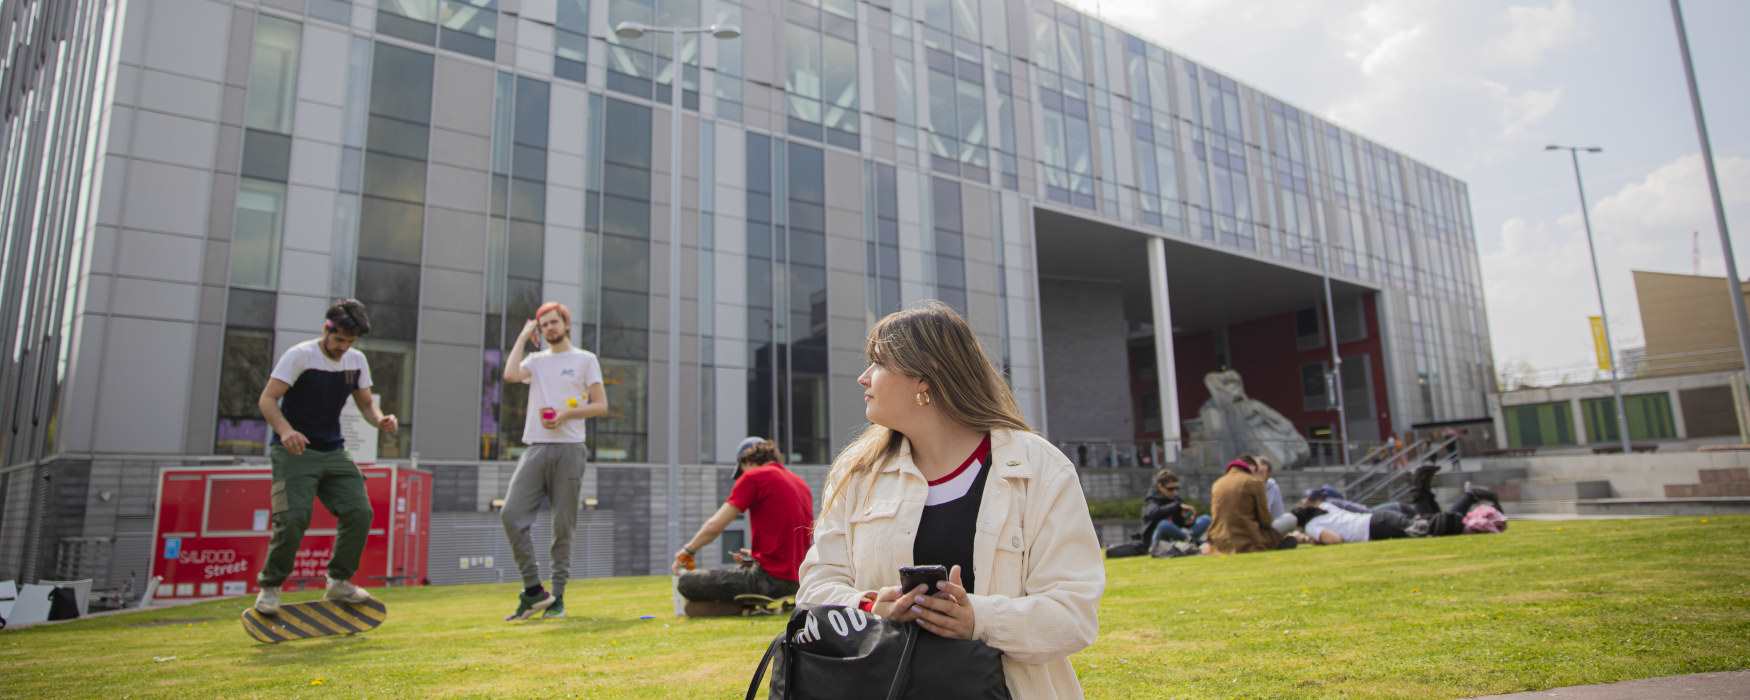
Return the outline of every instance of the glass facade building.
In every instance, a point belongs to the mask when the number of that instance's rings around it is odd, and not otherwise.
[[[277,354],[315,333],[331,300],[350,295],[369,304],[376,330],[363,341],[385,411],[400,415],[401,434],[380,437],[381,460],[418,459],[440,471],[438,503],[483,504],[488,476],[520,455],[525,390],[499,378],[521,324],[544,299],[572,307],[574,341],[601,356],[612,412],[589,426],[596,463],[665,464],[668,333],[680,333],[681,464],[730,464],[744,434],[772,435],[798,464],[823,464],[861,428],[865,331],[878,316],[924,299],[942,299],[966,316],[1007,374],[1029,419],[1046,431],[1035,212],[1049,211],[1375,289],[1391,412],[1403,423],[1484,415],[1491,363],[1467,188],[1463,182],[1109,24],[1046,0],[25,0],[0,11],[6,82],[0,203],[0,341],[5,341],[0,465],[135,463],[218,455],[260,456],[268,436],[254,401]],[[737,24],[741,39],[685,38],[677,56],[665,34],[622,40],[611,29],[622,20],[658,25]],[[22,522],[30,489],[0,484],[0,520]],[[683,89],[682,142],[669,142],[669,98]],[[682,188],[669,190],[670,160],[678,149]],[[668,318],[670,289],[680,291],[680,318]],[[681,269],[668,269],[671,245],[682,246]]]

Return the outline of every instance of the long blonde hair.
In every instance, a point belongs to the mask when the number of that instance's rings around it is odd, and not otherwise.
[[[885,316],[871,329],[865,345],[868,362],[928,383],[930,402],[959,424],[985,433],[996,428],[1030,431],[1007,383],[986,355],[971,327],[950,307],[938,301],[930,301]],[[897,454],[906,436],[889,428],[870,423],[835,458],[828,480],[822,515],[829,512],[834,502],[858,479],[870,477],[880,465]]]

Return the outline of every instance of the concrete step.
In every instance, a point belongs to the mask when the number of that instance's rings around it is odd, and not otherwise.
[[[1524,481],[1530,477],[1527,468],[1503,468],[1466,471],[1461,468],[1459,471],[1445,470],[1435,476],[1435,487],[1447,486],[1459,488],[1467,481],[1477,485],[1490,487],[1511,482]]]
[[[1694,516],[1740,514],[1750,514],[1750,497],[1695,497],[1691,498],[1628,498],[1588,499],[1575,502],[1580,515],[1649,515]]]
[[[1504,501],[1549,501],[1583,499],[1610,498],[1616,495],[1609,480],[1563,481],[1526,481],[1522,479],[1513,479],[1502,481],[1469,480],[1462,478],[1465,474],[1444,475],[1458,478],[1436,479],[1435,493],[1444,504],[1448,499],[1457,497],[1466,483],[1492,490]]]
[[[1610,498],[1614,496],[1609,480],[1596,480],[1594,481],[1548,482],[1524,482],[1519,485],[1520,499],[1526,501],[1561,500],[1593,499]]]
[[[1580,513],[1577,500],[1569,500],[1538,500],[1516,501],[1503,501],[1502,506],[1509,518],[1519,517],[1523,515],[1542,515],[1575,514]]]

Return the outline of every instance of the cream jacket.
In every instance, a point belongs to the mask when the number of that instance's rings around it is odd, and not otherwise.
[[[974,637],[1002,652],[1006,682],[1013,698],[1024,699],[1080,698],[1084,696],[1068,657],[1093,643],[1098,632],[1097,609],[1105,584],[1103,557],[1074,466],[1056,447],[1032,432],[997,430],[992,432],[992,463],[978,513],[973,552],[976,589],[969,596],[975,619]],[[873,479],[861,478],[850,487],[816,523],[813,544],[800,568],[799,604],[858,606],[864,592],[899,584],[898,567],[911,565],[914,541],[929,485],[912,460],[909,441],[894,458],[877,468]]]

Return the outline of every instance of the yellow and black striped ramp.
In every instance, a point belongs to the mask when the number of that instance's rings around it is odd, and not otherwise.
[[[246,633],[259,642],[272,643],[309,638],[360,633],[376,628],[386,619],[386,606],[380,601],[373,599],[361,604],[356,604],[324,600],[282,604],[278,615],[262,615],[252,607],[245,609],[242,615],[242,624]]]

